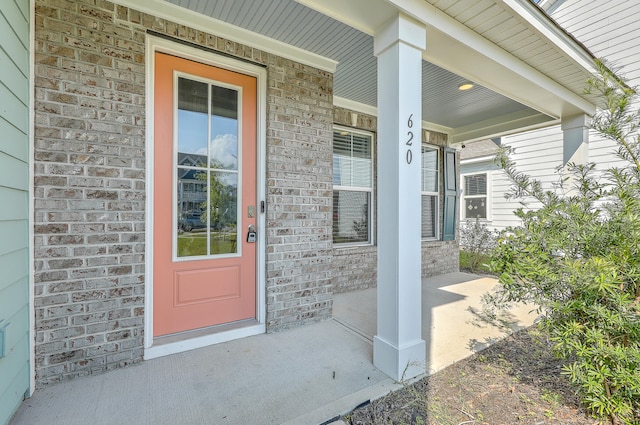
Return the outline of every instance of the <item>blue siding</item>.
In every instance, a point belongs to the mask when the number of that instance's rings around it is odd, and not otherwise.
[[[0,5],[0,135],[0,232],[0,311],[0,327],[6,326],[5,345],[6,356],[0,359],[0,424],[7,424],[29,389],[29,326],[29,219],[29,8],[29,0],[1,0]]]

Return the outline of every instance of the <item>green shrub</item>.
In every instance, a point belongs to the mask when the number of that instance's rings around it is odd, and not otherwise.
[[[477,219],[475,220],[468,220],[460,222],[459,230],[461,251],[460,254],[460,266],[464,269],[468,269],[473,272],[490,272],[486,266],[489,262],[489,254],[496,244],[497,236],[497,232],[493,231],[484,223]]]
[[[541,183],[517,171],[507,149],[498,156],[499,162],[513,183],[511,196],[536,200],[542,206],[535,210],[517,209],[516,214],[523,224],[503,231],[493,255],[491,269],[499,275],[502,289],[492,300],[493,305],[503,302],[524,301],[538,305],[542,315],[541,325],[551,334],[555,352],[566,361],[565,372],[575,386],[585,405],[593,415],[614,424],[640,425],[640,141],[638,137],[640,114],[633,108],[636,92],[626,87],[610,70],[601,65],[601,76],[587,82],[590,92],[603,98],[603,106],[593,119],[593,128],[617,144],[619,157],[627,162],[624,167],[611,168],[604,172],[596,172],[593,164],[568,166],[560,172],[562,184],[554,190],[544,190]]]

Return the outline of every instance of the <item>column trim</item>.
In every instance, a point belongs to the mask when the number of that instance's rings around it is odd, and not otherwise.
[[[422,337],[422,273],[421,260],[422,256],[420,231],[421,223],[421,165],[422,105],[422,52],[426,44],[426,28],[412,19],[402,15],[398,15],[377,33],[374,41],[378,70],[378,210],[377,221],[378,247],[377,328],[373,350],[374,365],[397,381],[414,378],[426,371],[426,344]]]
[[[374,55],[378,56],[397,42],[401,42],[417,49],[422,50],[426,50],[426,28],[424,24],[404,14],[399,14],[385,24],[382,29],[374,35]]]

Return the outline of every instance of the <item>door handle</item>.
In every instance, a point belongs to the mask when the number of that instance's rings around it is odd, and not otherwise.
[[[255,243],[257,238],[257,235],[255,227],[252,223],[248,227],[247,242],[250,243]]]

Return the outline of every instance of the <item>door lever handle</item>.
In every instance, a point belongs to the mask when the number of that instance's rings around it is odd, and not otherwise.
[[[248,227],[247,242],[250,243],[255,243],[257,239],[257,233],[254,225],[252,224],[251,223]]]

